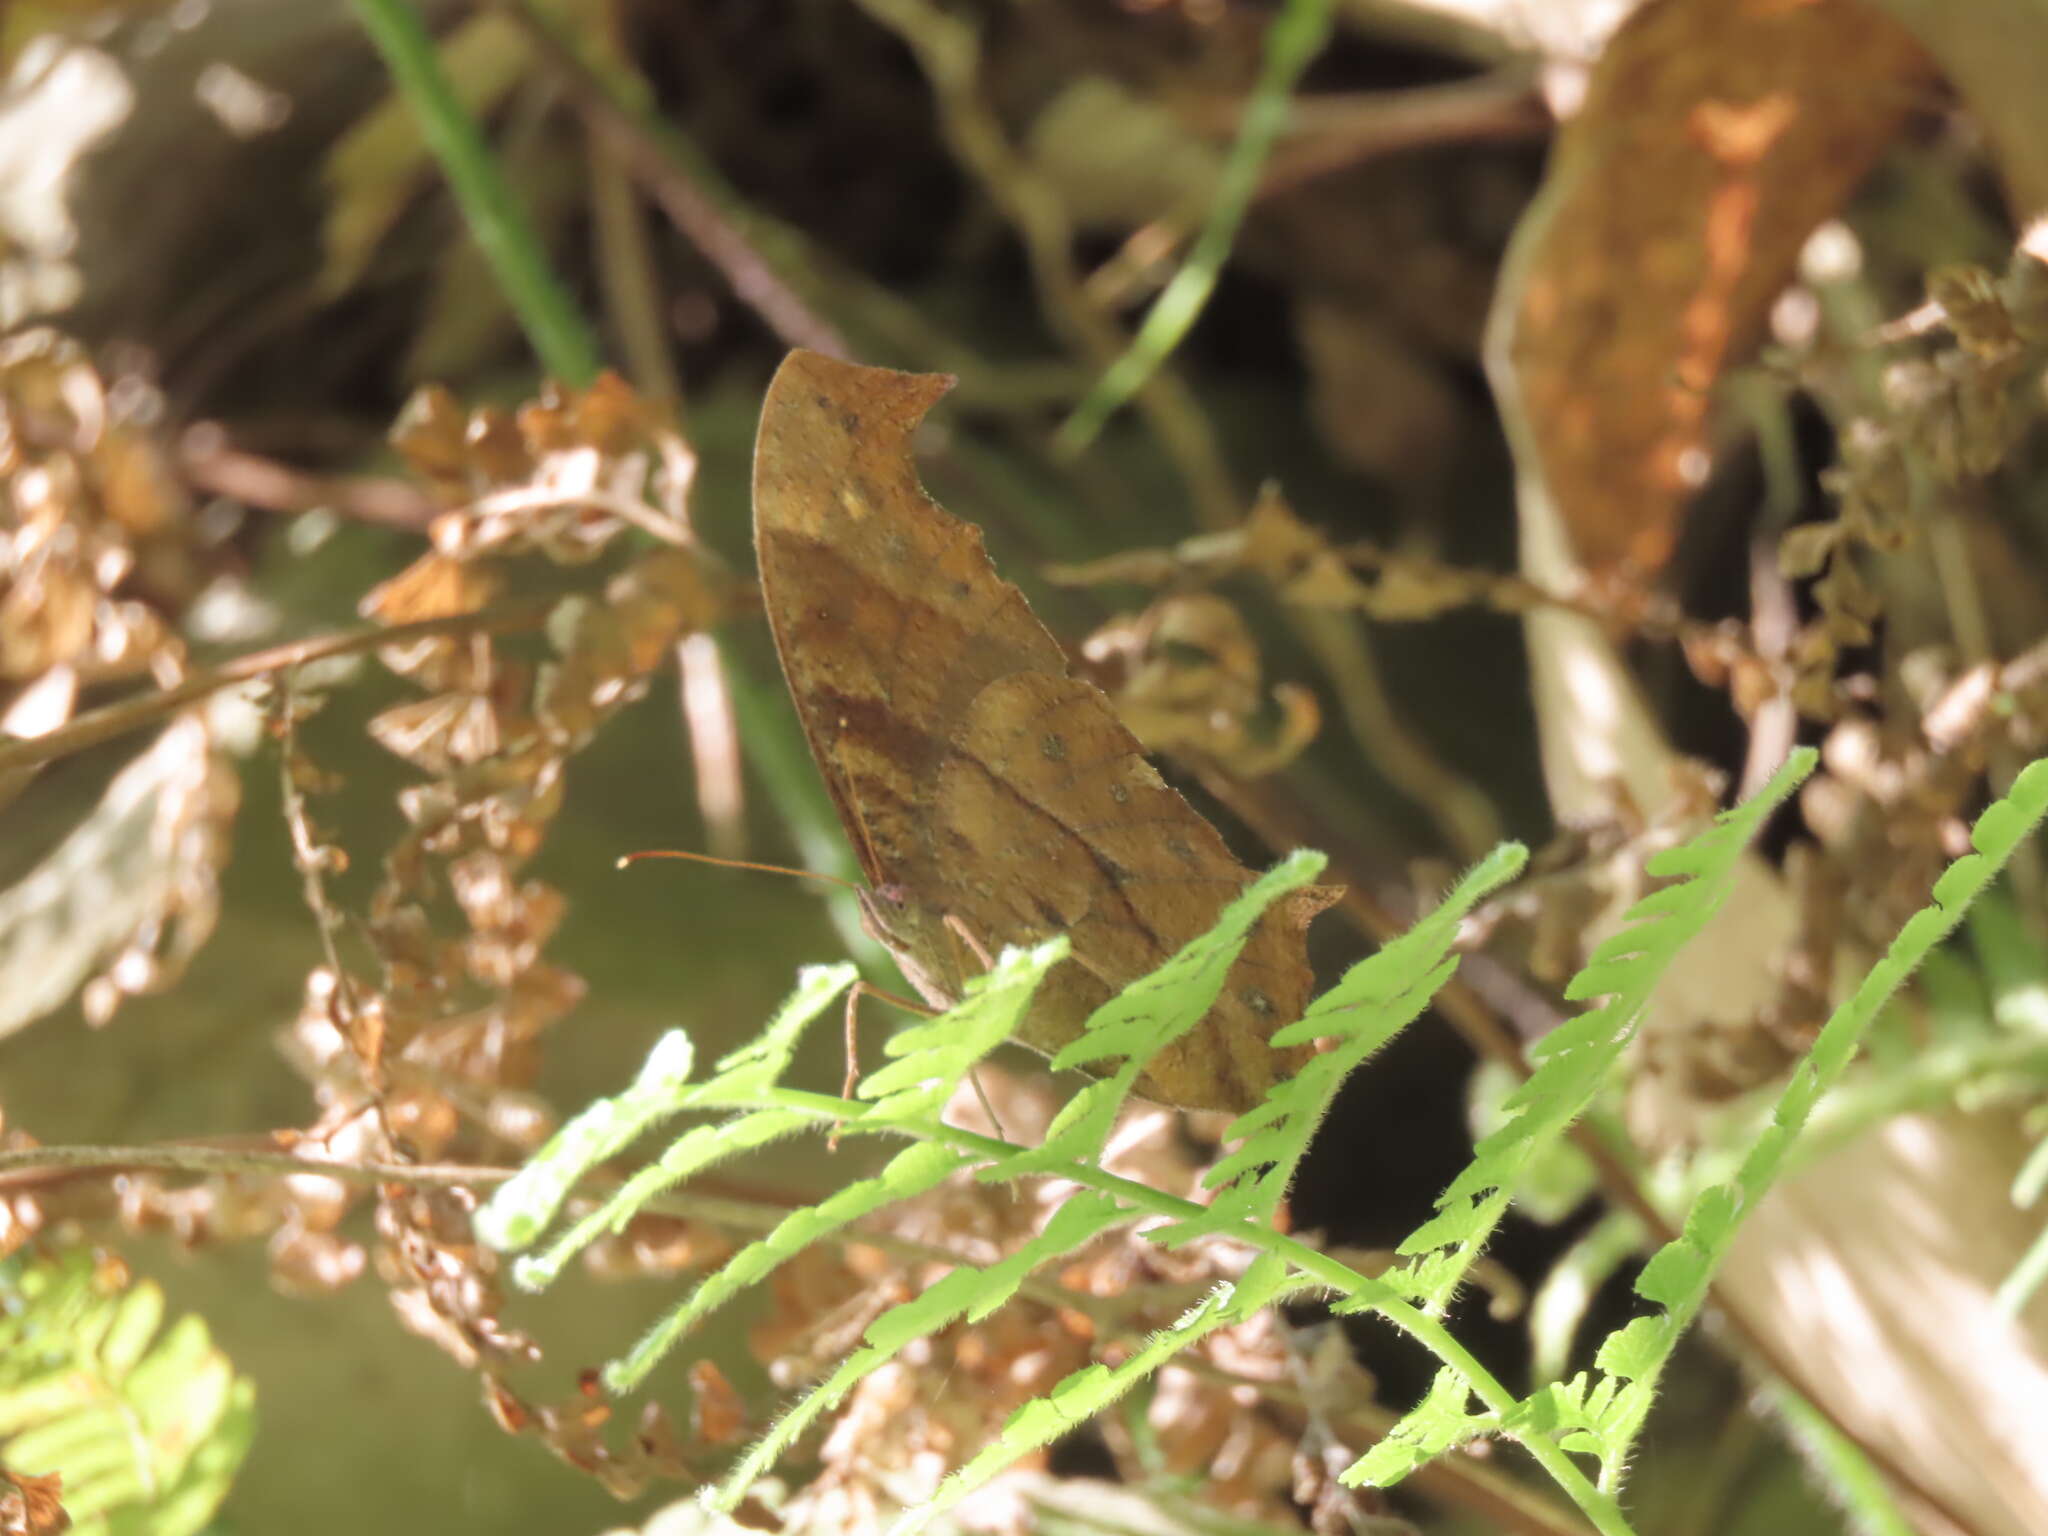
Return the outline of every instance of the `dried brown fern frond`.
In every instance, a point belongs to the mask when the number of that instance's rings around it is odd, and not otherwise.
[[[0,738],[35,738],[64,726],[85,696],[103,686],[145,678],[167,686],[185,676],[188,652],[178,622],[222,563],[220,551],[209,548],[159,426],[161,402],[140,379],[105,380],[81,346],[40,328],[0,339]],[[109,785],[96,809],[0,899],[0,1036],[58,1007],[84,983],[87,1018],[104,1023],[126,997],[169,985],[213,930],[218,904],[217,873],[227,855],[239,791],[207,710],[186,711]],[[0,806],[27,785],[32,769],[0,774]]]
[[[295,726],[306,701],[285,700],[278,723],[285,746],[286,808],[306,892],[328,943],[291,1032],[292,1054],[315,1083],[322,1111],[300,1144],[328,1156],[396,1161],[516,1162],[552,1129],[552,1115],[533,1092],[545,1034],[583,999],[583,980],[546,958],[568,897],[525,873],[561,807],[571,760],[619,708],[639,697],[682,640],[720,621],[736,590],[691,539],[685,504],[695,459],[661,415],[610,375],[585,391],[552,391],[517,412],[461,410],[444,391],[423,391],[402,416],[392,438],[444,507],[429,527],[430,549],[363,599],[364,614],[390,626],[475,612],[513,588],[552,588],[544,651],[480,634],[439,636],[384,648],[383,661],[424,691],[371,721],[372,737],[425,776],[398,793],[406,828],[381,857],[382,877],[361,912],[342,914],[327,895],[327,876],[348,860],[315,826],[310,806],[330,780],[299,744]],[[529,1402],[511,1381],[540,1351],[502,1319],[496,1260],[470,1234],[471,1193],[389,1185],[378,1190],[376,1266],[404,1323],[482,1376],[487,1404],[504,1426],[538,1434],[559,1454],[625,1495],[674,1461],[659,1414],[623,1449],[609,1449],[601,1431],[610,1409],[582,1392],[563,1405]],[[332,1267],[344,1197],[306,1229],[299,1244]]]

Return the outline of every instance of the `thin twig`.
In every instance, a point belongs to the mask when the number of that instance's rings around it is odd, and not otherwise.
[[[354,1044],[359,1017],[352,980],[341,959],[339,940],[340,919],[326,890],[327,853],[314,833],[296,768],[298,755],[295,672],[284,671],[284,692],[277,711],[282,738],[278,764],[281,804],[288,831],[294,864],[301,878],[304,900],[314,920],[334,989],[334,1018],[344,1038]],[[361,1062],[373,1091],[382,1087],[381,1061]]]
[[[139,1170],[204,1177],[326,1177],[357,1186],[393,1185],[416,1189],[481,1189],[505,1183],[520,1171],[517,1167],[446,1163],[419,1164],[377,1159],[342,1160],[304,1157],[292,1152],[189,1143],[46,1147],[0,1150],[0,1194],[34,1187],[54,1174],[74,1176]],[[1052,1279],[1032,1275],[1021,1286],[1021,1292],[1050,1305],[1075,1309],[1106,1325],[1125,1326],[1140,1307],[1177,1312],[1196,1302],[1208,1287],[1166,1282],[1132,1284],[1116,1296],[1104,1296],[1069,1288]],[[669,1189],[636,1207],[646,1213],[694,1219],[749,1231],[771,1231],[809,1199],[795,1194],[753,1199]],[[938,1244],[863,1226],[859,1241],[905,1260],[956,1265],[986,1263],[992,1255],[975,1256]],[[578,1180],[577,1189],[590,1199],[607,1197],[624,1181],[616,1175],[593,1169]]]
[[[308,473],[274,460],[231,447],[218,426],[204,425],[188,429],[178,441],[179,469],[187,481],[201,492],[230,498],[263,511],[295,513],[327,508],[346,519],[416,532],[423,531],[442,509],[423,489],[401,478],[369,475],[325,476]]]
[[[1055,187],[1009,143],[1004,127],[982,97],[980,35],[973,25],[922,0],[857,0],[864,10],[900,37],[918,59],[933,89],[943,132],[957,157],[978,179],[1019,236],[1046,319],[1080,358],[1097,368],[1108,368],[1124,349],[1128,338],[1090,302],[1072,253],[1073,229]],[[1232,526],[1240,519],[1242,504],[1212,433],[1195,400],[1169,368],[1151,374],[1136,394],[1136,406],[1188,489],[1199,522],[1214,529]]]
[[[734,293],[785,342],[845,359],[850,353],[842,333],[787,281],[778,264],[765,258],[757,243],[760,230],[743,231],[728,207],[708,191],[693,148],[651,112],[644,83],[619,59],[599,57],[562,23],[519,0],[499,0],[505,10],[527,34],[544,63],[568,91],[589,128],[639,180],[672,223],[724,277]]]
[[[503,10],[528,33],[538,58],[559,87],[686,239],[712,241],[701,249],[715,265],[719,251],[747,250],[750,288],[728,271],[726,279],[742,302],[774,301],[756,313],[784,340],[840,356],[853,352],[841,331],[903,364],[955,373],[960,377],[959,398],[988,409],[1035,413],[1068,403],[1087,386],[1087,375],[1063,360],[992,363],[934,323],[924,311],[846,265],[799,229],[746,204],[696,145],[650,108],[644,82],[624,60],[602,70],[520,0],[497,0]],[[706,214],[722,222],[722,233],[703,220]]]
[[[261,649],[194,673],[171,688],[140,694],[80,715],[58,729],[36,738],[0,741],[0,776],[18,769],[32,768],[87,749],[143,727],[216,692],[315,661],[365,652],[418,639],[511,631],[539,627],[548,606],[535,601],[412,623],[323,636]]]
[[[1548,132],[1553,122],[1528,63],[1519,60],[1477,78],[1387,92],[1322,96],[1293,102],[1287,132],[1266,165],[1255,199],[1256,203],[1284,195],[1321,176],[1347,169],[1373,158],[1447,144],[1528,140]]]
[[[647,231],[628,171],[616,145],[586,127],[586,156],[590,167],[593,232],[600,292],[609,325],[629,377],[645,397],[666,404],[680,414],[683,401],[682,383],[669,342],[669,329],[661,304],[659,280],[647,239]]]
[[[545,484],[512,487],[483,496],[455,510],[455,515],[495,516],[540,514],[574,508],[598,510],[640,529],[661,542],[678,547],[690,544],[690,533],[663,512],[643,501],[590,486],[569,487]]]
[[[1260,181],[1262,169],[1286,121],[1289,100],[1303,72],[1322,49],[1331,31],[1333,0],[1288,0],[1268,28],[1263,67],[1243,110],[1238,135],[1223,166],[1201,230],[1184,264],[1153,304],[1137,334],[1061,428],[1055,443],[1062,452],[1075,453],[1094,439],[1104,424],[1158,369],[1190,331],[1213,292]]]

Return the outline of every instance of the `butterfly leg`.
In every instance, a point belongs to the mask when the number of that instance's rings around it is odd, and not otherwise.
[[[849,1101],[854,1098],[859,1078],[858,1010],[861,997],[869,996],[920,1017],[933,1017],[935,1010],[873,985],[863,979],[857,979],[847,994],[843,1017],[843,1031],[845,1068],[840,1097]],[[843,1121],[828,1139],[828,1150],[836,1150]]]
[[[987,948],[957,914],[947,913],[943,919],[944,926],[964,944],[979,962],[984,973],[993,969],[993,960]],[[970,1083],[997,1136],[1007,1141],[1007,1135],[977,1072],[971,1070],[969,1074]]]

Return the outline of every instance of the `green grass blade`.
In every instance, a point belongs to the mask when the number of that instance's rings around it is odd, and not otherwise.
[[[422,137],[439,161],[473,238],[488,260],[507,301],[547,371],[574,387],[590,384],[601,368],[601,353],[579,310],[554,276],[544,250],[483,135],[442,72],[435,41],[408,0],[352,0],[367,35],[383,57],[399,90],[419,115]]]

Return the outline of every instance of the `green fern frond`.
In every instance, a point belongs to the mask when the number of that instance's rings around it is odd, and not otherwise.
[[[1107,1128],[1150,1056],[1204,1015],[1262,911],[1321,871],[1320,856],[1297,855],[1248,888],[1207,933],[1100,1009],[1061,1063],[1118,1061],[1113,1076],[1082,1089],[1038,1148],[1022,1148],[944,1124],[938,1110],[972,1065],[1015,1029],[1044,975],[1066,954],[1064,940],[1005,955],[954,1009],[892,1041],[893,1061],[862,1082],[857,1102],[780,1086],[798,1032],[849,982],[850,971],[811,972],[761,1041],[723,1060],[718,1077],[686,1085],[687,1045],[668,1042],[628,1092],[571,1122],[540,1156],[554,1166],[510,1183],[493,1202],[493,1237],[531,1237],[553,1214],[578,1176],[672,1108],[727,1113],[731,1119],[695,1128],[541,1255],[522,1261],[521,1278],[543,1282],[588,1237],[628,1219],[656,1192],[721,1158],[806,1126],[912,1138],[884,1171],[788,1217],[703,1283],[604,1375],[613,1390],[630,1388],[690,1328],[808,1246],[885,1207],[922,1196],[962,1169],[1003,1180],[1051,1170],[1081,1186],[1030,1241],[989,1267],[964,1265],[871,1323],[859,1348],[751,1447],[710,1504],[731,1509],[808,1427],[902,1349],[962,1319],[979,1320],[1012,1300],[1029,1275],[1117,1226],[1145,1219],[1154,1242],[1218,1232],[1257,1250],[1246,1272],[1112,1367],[1093,1364],[1023,1408],[903,1526],[913,1530],[1019,1459],[1049,1444],[1200,1340],[1299,1290],[1335,1291],[1338,1311],[1379,1311],[1445,1362],[1429,1394],[1342,1479],[1385,1486],[1459,1443],[1481,1435],[1515,1435],[1603,1534],[1629,1531],[1614,1490],[1674,1342],[1694,1314],[1743,1214],[1759,1200],[1888,996],[1945,933],[2048,804],[2048,763],[2036,765],[1977,824],[1976,853],[1953,866],[1855,996],[1829,1022],[1735,1176],[1696,1199],[1680,1236],[1649,1260],[1636,1289],[1660,1308],[1605,1339],[1592,1370],[1517,1399],[1442,1325],[1441,1314],[1525,1173],[1587,1108],[1616,1066],[1670,960],[1725,900],[1746,841],[1814,764],[1802,751],[1754,798],[1649,867],[1674,882],[1635,904],[1625,929],[1598,947],[1567,995],[1602,1000],[1536,1048],[1537,1071],[1502,1101],[1500,1117],[1430,1219],[1405,1242],[1406,1267],[1373,1280],[1273,1229],[1270,1218],[1340,1080],[1424,1008],[1450,974],[1456,927],[1475,902],[1523,867],[1523,850],[1507,845],[1474,869],[1433,913],[1362,963],[1275,1038],[1279,1045],[1325,1037],[1335,1044],[1231,1127],[1240,1144],[1210,1175],[1219,1192],[1207,1209],[1105,1172],[1098,1162]],[[1597,1485],[1569,1458],[1580,1453],[1599,1459]]]
[[[1972,831],[1973,852],[1957,860],[1935,881],[1931,903],[1913,916],[1856,990],[1833,1014],[1781,1093],[1771,1123],[1752,1145],[1732,1182],[1710,1187],[1696,1197],[1680,1235],[1654,1254],[1637,1280],[1636,1292],[1663,1310],[1632,1321],[1608,1337],[1595,1364],[1607,1377],[1583,1395],[1585,1435],[1566,1449],[1585,1449],[1600,1457],[1602,1486],[1615,1485],[1651,1405],[1658,1380],[1684,1330],[1696,1314],[1745,1214],[1755,1209],[1783,1169],[1787,1153],[1804,1130],[1818,1100],[1846,1071],[1865,1033],[1893,993],[1953,928],[2048,809],[2048,760],[2029,765],[2016,779],[2009,794],[1983,811]]]
[[[735,1508],[755,1481],[814,1419],[837,1405],[858,1383],[917,1340],[930,1336],[962,1317],[978,1322],[1009,1301],[1034,1270],[1078,1248],[1112,1226],[1131,1219],[1133,1212],[1107,1196],[1087,1192],[1059,1207],[1042,1232],[1001,1261],[984,1268],[962,1265],[918,1296],[881,1314],[864,1332],[865,1347],[848,1357],[832,1374],[782,1417],[737,1465],[713,1501],[713,1508]]]
[[[1633,1038],[1653,989],[1681,947],[1703,929],[1724,900],[1745,845],[1760,825],[1812,770],[1817,755],[1801,748],[1752,799],[1719,816],[1704,833],[1650,861],[1649,873],[1675,881],[1634,904],[1623,928],[1599,945],[1565,992],[1574,1001],[1605,995],[1606,1002],[1553,1031],[1531,1051],[1537,1070],[1505,1103],[1508,1119],[1479,1143],[1469,1165],[1437,1199],[1438,1213],[1406,1238],[1398,1250],[1419,1260],[1403,1274],[1409,1294],[1434,1314],[1440,1314],[1499,1221],[1525,1164],[1585,1111]]]
[[[934,1115],[971,1068],[1015,1029],[1042,979],[1068,952],[1063,936],[1028,950],[1006,950],[989,973],[971,981],[961,1002],[938,1017],[893,1036],[888,1049],[897,1059],[862,1082],[859,1092],[875,1101],[849,1122],[849,1129],[904,1129]],[[875,1211],[922,1196],[973,1160],[972,1155],[937,1141],[922,1141],[899,1153],[878,1175],[851,1183],[817,1205],[792,1212],[765,1236],[745,1246],[648,1331],[627,1355],[605,1367],[604,1382],[614,1392],[630,1391],[697,1322],[747,1288],[762,1281],[803,1250]],[[703,1134],[707,1148],[731,1146],[734,1129],[788,1112],[766,1109],[721,1126],[701,1127],[683,1140]]]
[[[687,1082],[694,1067],[694,1048],[682,1031],[671,1031],[658,1041],[633,1084],[621,1094],[596,1101],[571,1119],[476,1213],[475,1230],[487,1245],[502,1252],[528,1246],[551,1221],[578,1181],[660,1120],[700,1102],[743,1100],[774,1083],[788,1066],[804,1028],[858,977],[853,965],[804,967],[795,990],[758,1038],[720,1060],[717,1076],[698,1086]],[[627,1218],[649,1197],[726,1154],[722,1151],[699,1161],[683,1160],[670,1179],[641,1184],[631,1200],[616,1199],[571,1254],[617,1219]],[[569,1254],[534,1263],[532,1284],[543,1286]],[[745,1132],[731,1131],[735,1152],[763,1144],[758,1126],[752,1140]],[[801,1129],[805,1117],[795,1117],[785,1130]]]
[[[1005,949],[989,972],[968,982],[960,1003],[936,1017],[895,1033],[884,1048],[895,1059],[860,1082],[858,1096],[873,1101],[853,1124],[862,1129],[901,1128],[932,1120],[981,1059],[1012,1035],[1044,976],[1069,953],[1069,940],[1063,934],[1029,949]]]
[[[164,1329],[165,1304],[161,1289],[146,1280],[127,1284],[112,1278],[89,1250],[73,1249],[55,1257],[0,1263],[0,1461],[20,1472],[63,1476],[62,1499],[78,1536],[187,1536],[206,1527],[224,1498],[254,1436],[254,1388],[214,1346],[202,1318],[187,1315]]]
[[[588,1167],[615,1152],[654,1119],[679,1110],[740,1110],[732,1119],[693,1128],[541,1252],[523,1256],[513,1265],[514,1280],[531,1290],[545,1288],[575,1254],[606,1231],[617,1231],[657,1195],[721,1160],[830,1121],[829,1108],[855,1133],[929,1131],[946,1099],[978,1061],[1014,1031],[1039,984],[1069,948],[1063,936],[1028,950],[1006,950],[988,974],[971,980],[960,1003],[937,1018],[898,1033],[886,1048],[895,1059],[860,1084],[865,1107],[793,1093],[777,1086],[803,1028],[854,980],[851,966],[810,969],[760,1039],[722,1059],[719,1074],[699,1085],[686,1084],[688,1047],[667,1036],[630,1090],[575,1117],[481,1213],[477,1229],[493,1247],[516,1247],[532,1241]],[[748,1245],[654,1325],[626,1355],[605,1368],[604,1381],[615,1392],[629,1391],[705,1316],[806,1248],[872,1212],[923,1195],[973,1158],[933,1140],[901,1152],[880,1174],[844,1188],[817,1206],[793,1212],[765,1236]]]
[[[919,1142],[896,1155],[877,1176],[851,1182],[816,1206],[800,1208],[782,1219],[769,1233],[742,1248],[650,1329],[627,1355],[605,1367],[604,1382],[614,1392],[630,1391],[693,1326],[723,1304],[764,1279],[802,1251],[872,1213],[928,1193],[969,1162],[968,1156],[937,1142]]]
[[[1705,832],[1650,861],[1649,873],[1675,881],[1634,904],[1622,929],[1600,944],[1566,990],[1573,1000],[1605,995],[1607,1001],[1556,1029],[1532,1051],[1537,1069],[1503,1104],[1509,1118],[1478,1143],[1469,1165],[1437,1199],[1438,1212],[1399,1245],[1410,1264],[1384,1277],[1434,1317],[1440,1316],[1502,1216],[1527,1165],[1586,1111],[1634,1035],[1655,986],[1680,948],[1701,930],[1724,901],[1746,843],[1767,816],[1813,768],[1817,754],[1801,748],[1754,798],[1717,817]],[[1444,1396],[1452,1390],[1441,1382],[1389,1435],[1396,1448],[1363,1456],[1343,1473],[1345,1482],[1387,1486],[1421,1463],[1408,1453],[1434,1443],[1446,1426]],[[1523,1415],[1543,1411],[1573,1432],[1563,1447],[1574,1450],[1596,1438],[1601,1421],[1577,1384],[1552,1384],[1512,1411]],[[1361,1298],[1337,1303],[1337,1311],[1370,1311],[1374,1303]],[[1456,1397],[1459,1415],[1474,1383],[1463,1378]],[[1597,1405],[1601,1414],[1611,1408],[1611,1392]]]
[[[816,1127],[816,1117],[797,1110],[765,1109],[742,1114],[724,1122],[693,1127],[673,1143],[654,1162],[636,1171],[598,1206],[564,1230],[543,1251],[518,1257],[512,1268],[514,1283],[527,1291],[543,1291],[578,1254],[601,1237],[622,1231],[650,1202],[713,1165]]]
[[[1174,1226],[1160,1239],[1175,1244],[1240,1223],[1269,1224],[1343,1079],[1426,1009],[1456,967],[1450,952],[1462,920],[1482,898],[1521,872],[1528,855],[1520,844],[1502,845],[1465,875],[1441,903],[1406,932],[1354,966],[1295,1021],[1275,1034],[1273,1044],[1285,1047],[1328,1037],[1335,1044],[1312,1058],[1294,1078],[1274,1086],[1263,1103],[1239,1118],[1230,1129],[1243,1142],[1207,1174],[1205,1184],[1221,1191],[1201,1218]]]
[[[1075,1067],[1116,1058],[1133,1074],[1162,1049],[1196,1026],[1214,1003],[1228,971],[1258,921],[1280,896],[1307,886],[1326,868],[1326,855],[1299,849],[1251,884],[1225,907],[1211,927],[1150,973],[1137,979],[1093,1012],[1078,1038],[1053,1057],[1055,1068]]]
[[[1166,1047],[1197,1026],[1212,1006],[1255,925],[1275,901],[1312,883],[1328,863],[1324,854],[1300,849],[1262,876],[1225,907],[1211,928],[1184,946],[1157,969],[1127,986],[1095,1010],[1077,1038],[1053,1057],[1054,1068],[1068,1068],[1115,1059],[1121,1063],[1112,1075],[1084,1086],[1057,1114],[1039,1146],[1003,1159],[982,1172],[984,1181],[1006,1181],[1029,1173],[1055,1171],[1064,1164],[1098,1162],[1120,1109],[1147,1063]]]
[[[1468,1413],[1471,1388],[1461,1373],[1448,1367],[1439,1371],[1425,1397],[1380,1441],[1343,1474],[1345,1483],[1354,1485],[1391,1486],[1436,1457],[1474,1439],[1499,1432],[1502,1426],[1497,1415]]]
[[[1315,1284],[1303,1278],[1288,1278],[1284,1264],[1261,1260],[1236,1282],[1220,1285],[1171,1326],[1158,1332],[1114,1368],[1098,1363],[1076,1372],[1013,1414],[995,1440],[945,1480],[931,1501],[903,1516],[891,1536],[909,1536],[1023,1457],[1052,1444],[1105,1409],[1160,1368],[1211,1333],[1247,1320],[1265,1307]]]

